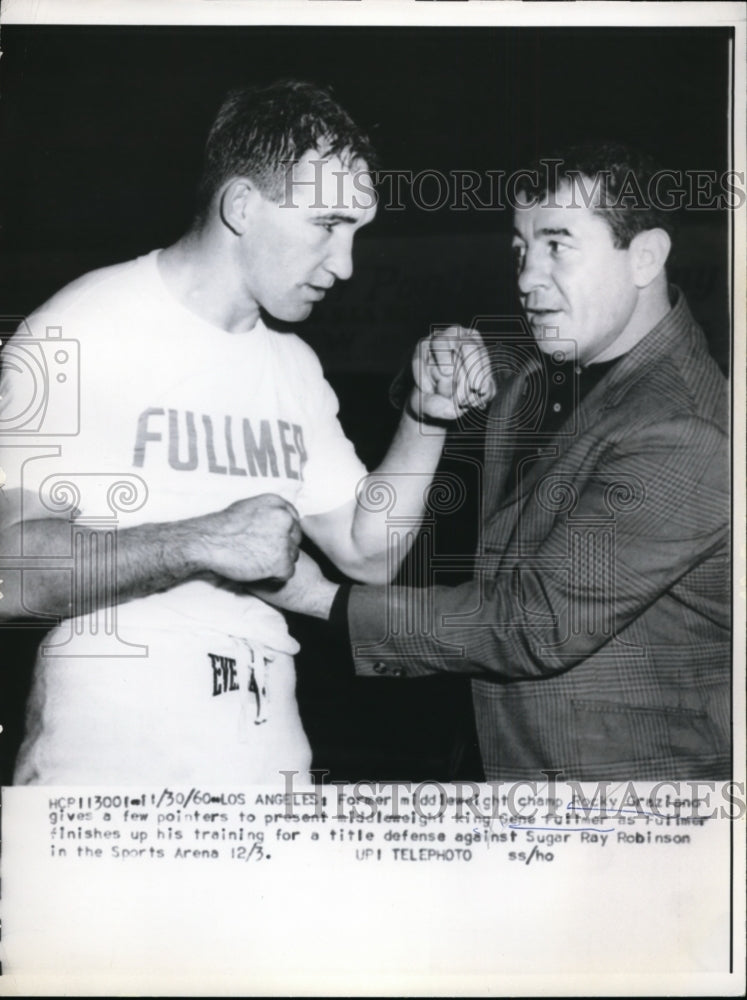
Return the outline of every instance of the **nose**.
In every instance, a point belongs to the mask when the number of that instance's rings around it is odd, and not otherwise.
[[[339,231],[342,227],[338,227],[335,231],[330,250],[325,262],[326,269],[338,280],[347,280],[353,275],[353,263],[352,252],[353,236]]]
[[[549,283],[549,268],[547,259],[540,246],[535,249],[528,248],[519,267],[517,278],[517,283],[520,294],[525,296],[537,288],[547,287]]]

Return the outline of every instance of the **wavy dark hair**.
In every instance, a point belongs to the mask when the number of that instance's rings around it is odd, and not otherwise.
[[[235,175],[249,177],[265,197],[279,202],[283,194],[285,179],[294,162],[310,150],[317,149],[325,155],[338,155],[347,163],[360,158],[373,170],[376,157],[370,140],[334,98],[331,90],[305,81],[283,79],[266,86],[246,86],[229,92],[218,111],[206,141],[201,178],[197,190],[197,210],[202,215],[220,186]]]
[[[660,165],[648,154],[619,142],[602,141],[578,144],[535,161],[525,173],[534,175],[522,177],[516,189],[530,200],[540,200],[557,192],[558,188],[573,181],[583,185],[588,195],[588,206],[610,226],[616,248],[627,248],[636,233],[659,227],[672,236],[675,229],[674,214],[663,207],[658,192],[657,177],[663,177]],[[591,189],[584,181],[591,181]]]

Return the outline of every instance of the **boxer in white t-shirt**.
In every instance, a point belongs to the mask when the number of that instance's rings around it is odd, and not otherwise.
[[[337,421],[337,401],[312,350],[295,336],[265,326],[260,310],[286,323],[304,320],[334,282],[351,277],[353,235],[376,216],[369,141],[327,92],[300,82],[234,91],[222,105],[208,138],[197,213],[189,232],[169,248],[85,275],[58,293],[24,322],[5,353],[0,405],[1,463],[8,481],[3,493],[1,551],[40,561],[6,573],[0,613],[5,619],[54,615],[60,620],[39,649],[29,704],[27,730],[16,767],[16,783],[271,782],[281,770],[307,770],[311,755],[296,707],[293,656],[297,649],[281,614],[262,599],[290,593],[303,532],[344,572],[360,582],[389,580],[405,553],[387,551],[386,512],[356,503],[356,492],[368,474]],[[469,406],[484,405],[494,390],[478,335],[454,329],[420,341],[413,360],[414,385],[390,449],[374,476],[395,476],[399,509],[416,520],[423,510],[423,473],[432,474],[440,456],[446,423]],[[18,418],[32,389],[27,361],[42,349],[59,362],[76,344],[80,392],[47,392],[42,427],[31,440]],[[103,489],[109,501],[118,482],[125,483],[114,536],[101,519]],[[102,645],[103,633],[115,634],[115,647]]]

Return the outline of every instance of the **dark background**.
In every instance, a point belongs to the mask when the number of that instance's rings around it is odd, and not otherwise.
[[[9,26],[2,29],[0,71],[0,313],[5,317],[25,315],[63,284],[86,271],[172,243],[188,223],[204,135],[223,94],[233,84],[292,76],[331,85],[355,119],[371,134],[386,170],[513,170],[558,145],[590,138],[617,138],[647,149],[668,169],[724,171],[729,165],[729,29],[333,28],[72,28]],[[510,212],[443,209],[427,212],[409,203],[403,212],[380,209],[376,222],[357,237],[356,275],[329,296],[299,332],[314,346],[340,399],[342,422],[367,465],[378,462],[398,419],[386,400],[390,379],[432,323],[469,322],[477,316],[515,315],[509,247]],[[450,677],[414,681],[356,680],[322,626],[293,618],[291,627],[306,649],[298,658],[300,705],[318,766],[337,779],[480,778],[467,681]],[[706,210],[683,214],[670,270],[706,331],[714,355],[726,371],[730,357],[727,212]],[[0,631],[1,778],[9,782],[38,628],[6,628]],[[451,437],[443,468],[463,476],[469,498],[462,508],[434,525],[438,553],[468,554],[474,544],[476,481],[456,434]]]

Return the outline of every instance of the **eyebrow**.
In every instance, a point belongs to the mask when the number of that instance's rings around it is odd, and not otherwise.
[[[538,231],[537,235],[544,236],[563,236],[570,237],[573,235],[570,230],[564,227],[544,227]]]
[[[573,236],[571,231],[564,227],[544,227],[537,231],[536,236],[544,237],[551,236],[562,236],[572,238]],[[513,234],[523,240],[524,238],[522,234],[514,227]]]
[[[353,224],[357,223],[360,220],[356,217],[342,212],[334,211],[315,216],[315,220],[332,221],[341,221]]]

